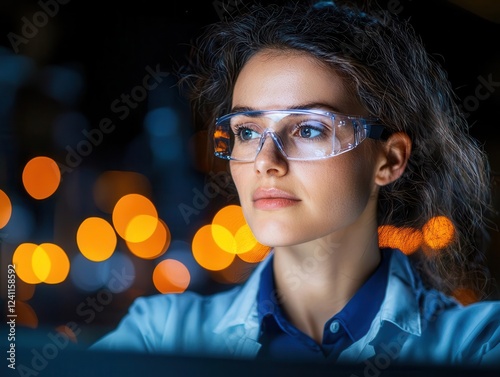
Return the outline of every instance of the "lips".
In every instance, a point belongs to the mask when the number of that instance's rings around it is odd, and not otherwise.
[[[295,205],[299,203],[300,199],[293,195],[285,191],[275,188],[258,188],[254,193],[252,198],[255,208],[265,210],[278,209]]]

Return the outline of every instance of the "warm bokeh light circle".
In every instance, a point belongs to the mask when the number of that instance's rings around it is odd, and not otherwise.
[[[250,250],[244,253],[240,253],[236,256],[248,263],[258,263],[264,260],[269,254],[272,249],[271,247],[263,245],[259,243],[256,243],[254,247]]]
[[[224,207],[217,212],[213,218],[212,223],[214,225],[218,225],[225,228],[234,236],[240,228],[246,224],[246,220],[245,220],[241,206],[237,205],[229,205]]]
[[[104,219],[97,217],[89,217],[82,222],[77,230],[76,239],[77,244],[80,251],[87,259],[97,262],[103,261],[109,258],[115,250],[117,243],[116,233],[110,223]]]
[[[45,156],[38,156],[27,162],[22,173],[22,181],[25,189],[29,195],[36,199],[44,199],[52,195],[57,189],[61,180],[61,174],[58,164],[52,159]]]
[[[158,224],[156,228],[154,233],[149,238],[142,242],[137,243],[126,241],[127,246],[131,253],[140,258],[147,259],[154,259],[159,257],[165,253],[169,246],[171,241],[171,234],[169,229],[167,225],[163,220],[159,219]]]
[[[38,279],[42,282],[46,280],[51,270],[52,266],[51,259],[43,247],[38,246],[35,250],[32,256],[32,268],[34,273]]]
[[[0,229],[6,226],[10,219],[12,214],[12,204],[8,196],[4,191],[0,190]]]
[[[169,293],[181,293],[185,291],[189,285],[190,281],[190,274],[188,269],[182,262],[172,259],[165,259],[156,266],[153,272],[153,282],[155,287],[159,292],[164,294]]]
[[[422,246],[423,238],[422,232],[419,229],[407,227],[397,227],[390,225],[382,225],[378,227],[379,247],[383,248],[386,247],[399,249],[405,254],[409,255],[417,251]]]
[[[38,245],[31,243],[23,243],[18,246],[13,254],[12,261],[16,266],[16,273],[19,278],[26,283],[31,284],[37,284],[43,282],[50,284],[57,284],[63,282],[69,274],[70,264],[68,256],[60,246],[50,243],[45,243]]]
[[[117,233],[125,240],[131,242],[143,242],[153,235],[159,223],[157,210],[152,202],[145,196],[138,194],[127,194],[119,199],[113,209],[112,216],[112,222]]]
[[[235,257],[235,253],[229,253],[220,248],[214,240],[212,236],[212,225],[209,224],[202,227],[198,230],[193,238],[192,245],[192,249],[193,257],[200,266],[208,270],[216,271],[221,270],[229,266]]]
[[[236,254],[243,254],[248,252],[252,250],[256,247],[258,243],[253,234],[248,224],[245,224],[239,228],[235,235],[236,250]]]
[[[48,284],[58,284],[64,281],[67,277],[69,273],[70,269],[70,262],[68,257],[64,250],[59,246],[55,244],[51,243],[42,243],[37,249],[34,254],[32,264],[35,272],[35,256],[42,251],[46,254],[42,259],[49,262],[49,269],[47,273],[43,275],[44,277],[42,281]]]
[[[41,282],[40,278],[34,273],[32,265],[33,255],[38,246],[33,243],[21,243],[15,250],[12,259],[13,264],[16,266],[16,273],[19,278],[25,282],[31,284],[37,284]]]
[[[228,229],[221,225],[216,224],[212,224],[211,228],[212,232],[212,237],[217,246],[223,250],[228,253],[236,254],[237,248],[235,237],[233,235]]]
[[[453,223],[447,217],[443,216],[436,216],[429,219],[422,229],[423,237],[425,244],[431,248],[435,250],[442,249],[450,245],[454,238],[455,234],[455,229]]]

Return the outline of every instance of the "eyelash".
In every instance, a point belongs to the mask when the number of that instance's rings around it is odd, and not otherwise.
[[[292,135],[296,134],[297,131],[299,131],[304,128],[309,128],[313,130],[317,131],[321,134],[320,135],[316,137],[313,138],[317,140],[320,139],[324,139],[326,136],[324,131],[324,127],[316,127],[306,123],[300,123],[296,125],[295,125],[291,133]],[[252,128],[246,126],[246,125],[242,124],[238,124],[233,127],[233,133],[235,137],[238,141],[246,141],[248,140],[243,140],[240,135],[242,130],[249,130],[253,132]],[[309,138],[303,138],[304,140]]]
[[[321,134],[313,139],[322,139],[326,137],[324,130],[324,128],[316,127],[306,123],[298,123],[294,128],[292,132],[292,135],[304,128],[309,128],[313,130],[317,131]],[[306,139],[308,138],[303,138]]]
[[[242,124],[237,124],[239,125],[234,126],[233,133],[235,137],[238,141],[245,141],[247,140],[243,140],[240,135],[242,130],[250,130],[252,129]]]

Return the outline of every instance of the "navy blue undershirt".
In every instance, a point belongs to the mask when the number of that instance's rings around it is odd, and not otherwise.
[[[382,249],[381,256],[381,262],[377,268],[349,301],[342,310],[327,321],[324,326],[322,343],[320,344],[291,324],[284,314],[279,304],[280,299],[284,301],[286,297],[280,297],[275,287],[273,271],[273,259],[269,262],[262,272],[258,296],[258,303],[259,323],[261,323],[261,334],[259,341],[262,345],[258,357],[302,359],[324,361],[335,361],[342,351],[366,334],[384,299],[387,282],[389,255]]]

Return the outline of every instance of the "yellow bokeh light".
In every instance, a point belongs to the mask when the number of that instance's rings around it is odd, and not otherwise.
[[[225,227],[217,224],[212,224],[211,228],[212,232],[212,236],[215,243],[223,250],[229,253],[235,254],[237,250],[236,240],[232,233]]]
[[[12,205],[10,200],[8,196],[4,191],[0,190],[0,229],[6,226],[10,219],[12,214]]]
[[[256,247],[257,241],[254,236],[248,224],[244,224],[235,234],[236,248],[237,246],[236,254],[241,254],[246,253]]]
[[[15,250],[13,256],[12,261],[16,266],[16,273],[19,278],[25,282],[31,284],[37,284],[41,282],[40,278],[36,276],[33,270],[32,263],[33,255],[35,251],[38,247],[38,245],[31,243],[23,243],[18,246]]]
[[[124,240],[132,242],[140,242],[144,241],[153,235],[159,223],[157,210],[152,202],[144,196],[139,194],[128,194],[119,199],[114,208],[112,214],[112,219],[115,230]]]
[[[131,242],[142,242],[146,240],[152,236],[156,230],[159,225],[158,217],[153,216],[145,214],[141,214],[132,218],[127,225],[124,239]]]
[[[58,284],[65,280],[69,273],[70,265],[69,259],[63,249],[57,245],[50,243],[45,243],[38,245],[31,243],[23,243],[16,248],[13,255],[13,262],[16,266],[16,273],[19,278],[26,283],[31,284],[37,284],[43,282],[50,284]]]
[[[447,217],[443,216],[437,216],[428,220],[426,224],[422,227],[423,238],[426,245],[435,250],[443,249],[449,245],[453,240],[455,235],[455,229],[453,223]]]
[[[70,262],[68,257],[64,250],[59,246],[55,244],[49,243],[42,243],[39,247],[43,249],[47,255],[50,261],[50,271],[47,277],[42,281],[48,284],[58,284],[64,281],[67,277],[69,273],[70,269]]]
[[[97,217],[89,217],[82,222],[77,230],[76,239],[80,252],[88,259],[92,261],[98,262],[106,260],[114,253],[117,243],[116,233],[110,223],[104,219]]]
[[[153,235],[146,240],[142,242],[137,243],[126,241],[127,246],[132,253],[138,257],[145,259],[153,259],[157,258],[165,253],[169,246],[171,241],[171,234],[169,228],[163,220],[159,219],[157,227]]]
[[[225,228],[234,236],[239,229],[246,224],[246,220],[245,220],[241,206],[237,205],[228,205],[219,210],[214,217],[211,224],[221,226]]]
[[[35,275],[43,282],[46,280],[51,270],[51,260],[42,246],[38,246],[35,250],[32,257],[32,268]]]
[[[153,282],[157,290],[163,294],[170,293],[181,293],[185,291],[189,285],[190,281],[190,274],[188,269],[182,262],[172,259],[167,259],[160,262],[155,268],[153,272]]]
[[[192,252],[194,258],[200,266],[208,270],[216,271],[221,270],[229,266],[235,257],[235,254],[226,252],[217,245],[212,236],[212,225],[208,224],[198,230],[193,238],[192,245]]]
[[[57,189],[60,183],[61,177],[60,169],[55,161],[49,157],[39,156],[28,161],[23,170],[22,179],[23,184],[28,194],[36,199],[44,199],[52,195]]]

